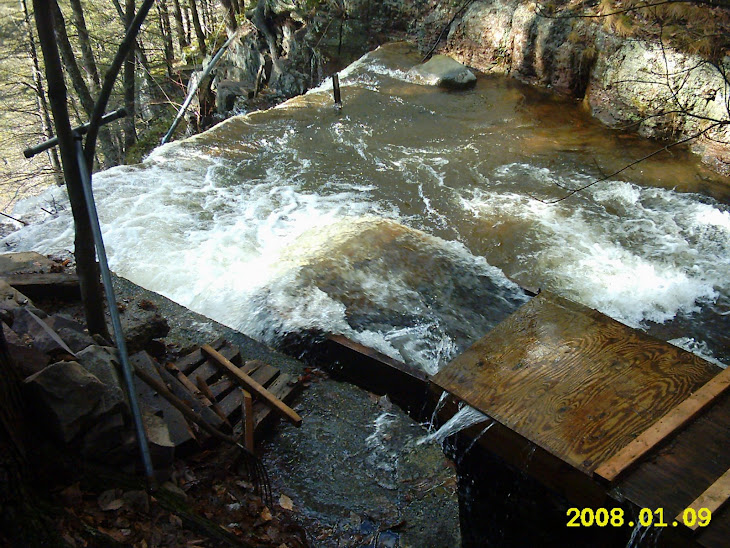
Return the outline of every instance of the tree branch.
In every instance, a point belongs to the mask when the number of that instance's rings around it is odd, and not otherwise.
[[[89,173],[93,172],[93,162],[98,134],[101,120],[104,114],[115,82],[119,72],[129,52],[135,43],[136,37],[146,16],[155,0],[144,0],[128,29],[113,61],[106,73],[100,94],[95,104],[93,113],[89,122],[89,128],[84,149],[84,153]]]

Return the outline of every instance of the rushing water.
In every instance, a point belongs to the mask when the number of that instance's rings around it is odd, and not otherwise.
[[[527,299],[514,283],[551,290],[595,308],[623,322],[727,361],[730,305],[730,186],[699,167],[694,159],[682,152],[647,162],[557,204],[544,203],[565,195],[565,188],[587,183],[652,150],[656,145],[599,127],[577,104],[553,98],[503,77],[482,77],[472,91],[447,92],[409,82],[406,70],[418,62],[418,55],[397,44],[369,54],[342,73],[344,110],[335,112],[328,88],[318,89],[270,111],[235,117],[199,136],[163,146],[140,165],[110,169],[95,176],[95,190],[112,268],[119,274],[213,318],[273,344],[287,332],[306,330],[339,332],[433,372]],[[67,209],[5,239],[9,247],[51,252],[71,248],[72,230]],[[51,199],[47,196],[22,203],[16,213],[37,212]]]

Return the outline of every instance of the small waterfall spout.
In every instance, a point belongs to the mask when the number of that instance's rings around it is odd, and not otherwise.
[[[417,442],[421,444],[432,441],[436,441],[441,445],[446,438],[462,430],[491,419],[486,415],[475,409],[469,406],[464,406],[450,419],[440,428],[436,431],[425,436]]]

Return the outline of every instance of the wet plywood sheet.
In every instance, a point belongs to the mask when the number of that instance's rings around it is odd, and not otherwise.
[[[506,427],[568,464],[589,475],[600,465],[718,373],[719,368],[683,350],[643,334],[586,307],[544,291],[513,314],[433,377],[433,383],[493,418]]]

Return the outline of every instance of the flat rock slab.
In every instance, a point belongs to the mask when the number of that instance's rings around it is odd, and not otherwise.
[[[450,89],[462,89],[470,87],[476,84],[476,77],[467,67],[447,56],[443,55],[436,55],[424,64],[414,67],[409,73],[417,83],[442,87]]]
[[[41,272],[50,272],[54,262],[46,257],[36,252],[19,252],[15,253],[8,253],[0,254],[0,276],[13,273],[26,272],[40,273]]]

